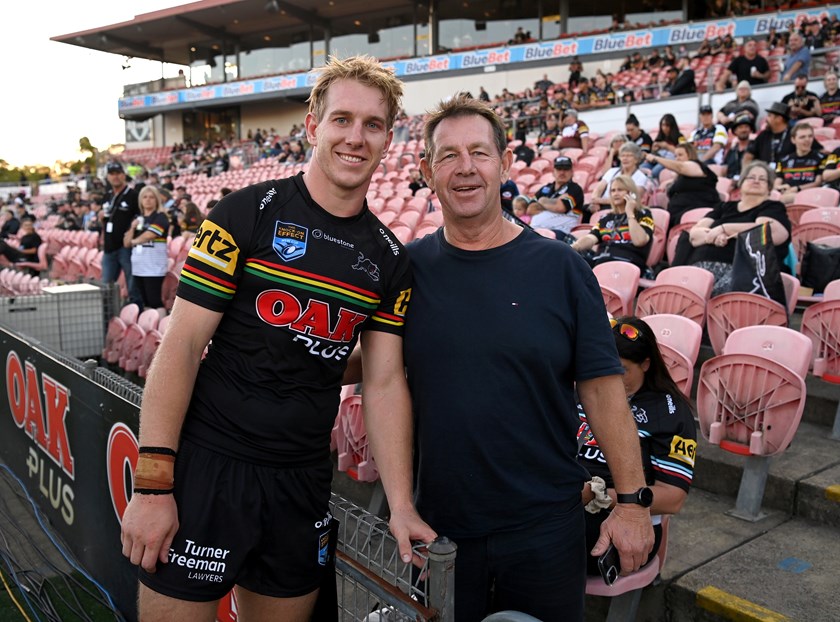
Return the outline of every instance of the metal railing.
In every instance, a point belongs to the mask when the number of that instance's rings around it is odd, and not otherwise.
[[[389,531],[386,521],[334,493],[330,503],[331,513],[340,523],[336,565],[340,620],[354,621],[359,620],[396,622],[401,621],[432,621],[449,622],[454,619],[454,568],[457,547],[446,538],[440,538],[426,547],[417,545],[413,551],[424,562],[421,568],[402,562],[398,553],[396,541]]]

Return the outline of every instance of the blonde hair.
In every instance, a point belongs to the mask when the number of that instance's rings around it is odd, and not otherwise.
[[[318,70],[317,78],[308,99],[309,107],[309,112],[315,116],[316,120],[321,121],[325,110],[327,93],[331,85],[340,80],[351,80],[380,90],[384,97],[388,112],[386,120],[387,128],[391,129],[399,112],[403,90],[403,83],[394,75],[393,70],[383,67],[375,57],[367,55],[361,55],[342,59],[331,56],[323,69]]]
[[[142,211],[142,198],[147,194],[153,194],[156,200],[157,206],[155,211],[161,211],[163,207],[163,202],[161,194],[156,187],[147,185],[142,188],[138,194],[138,203],[141,207]]]

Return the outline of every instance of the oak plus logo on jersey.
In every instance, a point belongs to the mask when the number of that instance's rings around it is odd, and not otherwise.
[[[68,526],[73,524],[75,516],[74,503],[75,493],[72,485],[75,479],[75,464],[65,423],[70,412],[70,390],[45,373],[40,373],[34,364],[21,358],[13,349],[7,355],[5,377],[9,408],[14,424],[32,441],[26,463],[29,477],[37,490],[44,496]]]
[[[305,345],[311,354],[327,359],[343,360],[350,352],[349,344],[354,340],[356,328],[364,322],[368,316],[343,307],[339,308],[335,322],[331,321],[333,314],[330,304],[319,300],[309,299],[305,307],[297,297],[287,291],[274,289],[263,291],[256,299],[256,310],[259,317],[265,322],[276,327],[286,327],[296,333],[294,340]]]
[[[239,250],[232,236],[223,228],[211,221],[204,220],[197,232],[189,253],[190,257],[204,264],[229,275],[233,275],[237,264]]]
[[[292,261],[301,257],[306,253],[308,232],[307,228],[294,223],[288,223],[277,220],[275,228],[272,246],[275,251],[284,262]]]

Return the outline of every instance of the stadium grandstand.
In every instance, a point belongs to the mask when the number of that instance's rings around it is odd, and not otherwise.
[[[203,0],[52,38],[56,41],[179,68],[178,76],[126,86],[117,108],[126,125],[125,148],[107,151],[87,175],[42,185],[0,188],[6,202],[0,235],[11,248],[27,246],[12,222],[29,213],[40,241],[23,263],[0,254],[0,320],[9,404],[0,415],[0,574],[0,619],[135,619],[136,572],[119,551],[119,521],[128,499],[137,450],[139,405],[146,373],[164,333],[180,276],[200,220],[225,193],[253,183],[305,173],[312,151],[302,128],[313,74],[332,55],[373,54],[405,81],[405,94],[391,147],[369,185],[367,206],[404,244],[438,230],[443,221],[440,202],[418,173],[425,111],[461,91],[486,100],[505,122],[514,161],[507,218],[547,236],[574,243],[587,236],[608,245],[597,226],[609,209],[609,180],[622,172],[642,181],[640,204],[651,211],[652,235],[642,266],[613,261],[595,267],[609,312],[649,318],[672,376],[697,408],[698,441],[692,491],[681,512],[668,521],[666,547],[646,568],[608,588],[589,581],[586,620],[837,620],[837,560],[840,555],[840,216],[840,92],[836,87],[840,46],[840,4],[737,1],[519,2]],[[331,440],[335,462],[332,513],[343,521],[338,568],[340,620],[451,620],[452,600],[424,592],[394,553],[382,490],[361,417],[360,387],[344,388]],[[678,261],[695,226],[714,229],[709,210],[742,199],[742,156],[761,161],[763,132],[779,179],[764,199],[781,202],[790,226],[777,281],[782,297],[739,291],[712,294],[720,280],[712,271]],[[129,283],[103,284],[99,218],[108,167],[120,163],[132,181],[161,188],[171,218],[161,307],[143,310],[130,302]],[[542,225],[540,198],[557,194],[559,171],[570,169],[584,200],[571,227]],[[444,546],[426,559],[433,574],[451,572],[452,549]],[[719,200],[700,205],[680,203],[698,194],[702,178]],[[220,604],[218,620],[237,620],[234,595]],[[816,142],[798,144],[805,124]],[[188,218],[188,203],[197,207],[196,221]]]

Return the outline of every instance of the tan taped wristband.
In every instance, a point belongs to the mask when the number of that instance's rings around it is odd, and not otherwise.
[[[133,492],[140,494],[171,494],[174,490],[174,470],[175,456],[156,454],[151,455],[140,453],[135,471]]]

